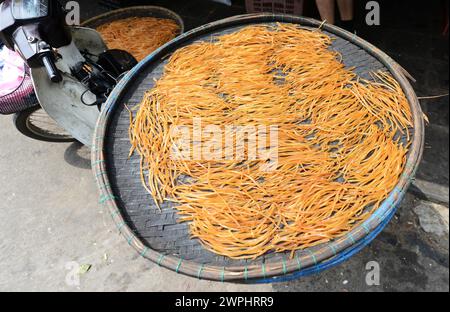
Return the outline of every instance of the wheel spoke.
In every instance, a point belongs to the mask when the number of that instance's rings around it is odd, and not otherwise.
[[[42,109],[38,109],[32,113],[28,116],[27,123],[29,130],[33,132],[38,135],[53,139],[53,138],[58,139],[65,139],[71,138],[71,135],[69,134],[61,127],[49,116]]]

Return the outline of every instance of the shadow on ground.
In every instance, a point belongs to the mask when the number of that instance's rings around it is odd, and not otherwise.
[[[89,148],[85,146],[80,142],[76,141],[69,145],[66,149],[64,153],[64,160],[69,164],[75,167],[83,169],[91,169],[90,150]]]

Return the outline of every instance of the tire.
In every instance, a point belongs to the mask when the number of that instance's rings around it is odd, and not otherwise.
[[[15,126],[19,132],[26,136],[37,140],[49,142],[72,142],[76,140],[68,134],[65,130],[58,126],[56,122],[46,114],[44,110],[38,105],[26,109],[15,114],[13,119]]]

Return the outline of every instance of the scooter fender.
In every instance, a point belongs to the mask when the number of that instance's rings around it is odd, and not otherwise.
[[[81,99],[83,96],[85,103],[91,103],[95,101],[95,95],[90,92],[86,87],[72,76],[70,69],[84,59],[80,51],[86,51],[93,55],[96,62],[95,56],[105,51],[107,48],[99,33],[92,29],[81,27],[72,27],[72,42],[67,46],[59,48],[58,53],[62,56],[56,63],[57,68],[61,71],[63,79],[58,83],[51,82],[46,72],[44,67],[31,69],[31,76],[37,97],[40,104],[47,114],[76,139],[82,143],[90,147],[92,144],[92,138],[99,113],[99,109],[96,105],[90,106],[83,103]]]

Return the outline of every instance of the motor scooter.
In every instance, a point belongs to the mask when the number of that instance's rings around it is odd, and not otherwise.
[[[56,0],[0,0],[0,39],[6,47],[19,53],[28,68],[38,105],[17,112],[14,120],[19,131],[31,137],[48,141],[67,141],[73,138],[91,147],[92,137],[99,112],[111,91],[124,74],[138,63],[136,59],[126,51],[115,49],[108,49],[98,32],[93,29],[75,26],[68,26],[65,21],[65,12],[61,4]]]

